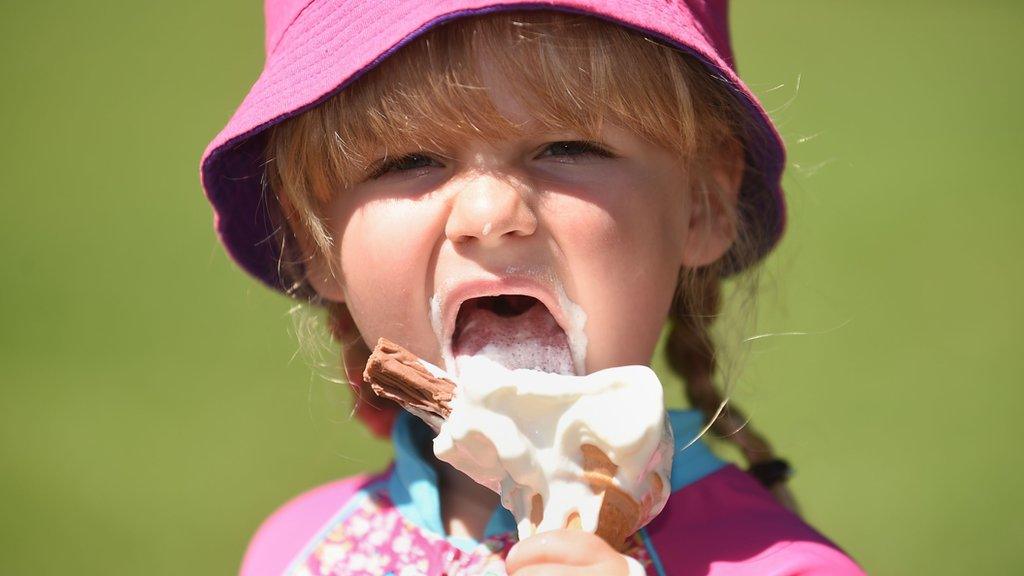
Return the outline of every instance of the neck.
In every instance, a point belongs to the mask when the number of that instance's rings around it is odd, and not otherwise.
[[[439,479],[442,517],[446,531],[450,536],[468,537],[478,541],[483,540],[486,527],[499,501],[498,495],[487,488],[477,483],[461,472],[444,462],[437,461],[436,468]]]

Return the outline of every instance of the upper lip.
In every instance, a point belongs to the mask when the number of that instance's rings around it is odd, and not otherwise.
[[[473,298],[507,295],[523,295],[535,298],[546,307],[562,330],[568,334],[565,312],[560,305],[552,283],[533,276],[503,275],[497,276],[464,279],[438,292],[440,299],[440,335],[443,354],[446,359],[450,359],[452,354],[452,344],[451,340],[455,330],[457,317],[462,305]]]

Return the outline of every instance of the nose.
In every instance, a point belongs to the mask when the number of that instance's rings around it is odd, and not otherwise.
[[[474,241],[487,245],[494,245],[514,237],[530,236],[535,233],[538,224],[536,216],[528,201],[528,196],[531,192],[526,184],[512,177],[483,172],[474,174],[457,183],[451,209],[445,230],[447,238],[454,243],[463,244]]]

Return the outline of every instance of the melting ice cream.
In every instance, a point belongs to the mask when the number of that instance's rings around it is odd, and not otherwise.
[[[588,479],[583,446],[597,447],[616,467],[608,482],[630,497],[636,505],[625,516],[627,535],[643,526],[661,511],[668,497],[672,450],[672,434],[666,423],[661,384],[649,367],[633,366],[606,369],[587,376],[560,375],[525,369],[508,370],[485,356],[460,357],[460,377],[451,411],[434,443],[435,455],[501,495],[502,503],[515,515],[521,537],[576,524],[586,530],[596,533],[604,499]]]
[[[572,526],[597,533],[610,541],[630,535],[660,513],[668,497],[673,443],[664,412],[662,385],[647,366],[631,366],[608,369],[584,376],[586,341],[583,329],[587,317],[554,281],[566,325],[561,327],[547,308],[535,298],[523,295],[484,296],[462,303],[444,360],[458,386],[434,444],[435,455],[497,493],[517,520],[520,536]],[[435,326],[439,326],[439,310],[436,298],[432,303]]]

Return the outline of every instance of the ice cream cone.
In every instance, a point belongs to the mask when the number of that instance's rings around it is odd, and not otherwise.
[[[639,529],[644,517],[642,504],[636,500],[616,485],[615,478],[618,468],[605,453],[595,446],[587,444],[582,446],[584,478],[592,490],[602,498],[602,503],[599,511],[596,534],[614,548],[620,550],[624,547],[625,541]],[[571,516],[568,524],[574,523]]]
[[[440,369],[424,362],[393,342],[381,339],[367,363],[364,377],[377,395],[395,401],[439,431],[434,454],[502,496],[502,503],[514,514],[521,538],[557,528],[589,529],[620,551],[630,537],[660,511],[668,497],[667,474],[671,464],[672,435],[660,407],[662,390],[653,372],[643,367],[625,367],[595,373],[584,378],[523,371],[497,373],[498,381],[480,379],[492,385],[474,388],[461,388]],[[637,419],[637,437],[649,440],[606,444],[606,449],[621,459],[617,465],[600,446],[583,443],[595,437],[589,433],[602,429],[605,417],[623,400],[622,383],[631,383],[645,404],[637,410],[658,404],[657,410],[640,410],[647,416]],[[537,405],[516,399],[544,398],[552,422],[566,417],[575,424],[551,427],[545,446],[562,446],[554,456],[544,455],[529,434],[522,434],[515,416],[533,412]],[[559,386],[541,386],[530,378],[569,378],[564,384],[577,390],[565,398],[545,396],[545,391]],[[502,459],[494,437],[514,444],[516,458]],[[500,411],[483,401],[498,390],[510,390],[499,404]],[[651,451],[650,434],[659,423],[662,428],[661,442]],[[573,439],[559,439],[558,430],[575,431]],[[491,429],[490,423],[505,423],[502,433]],[[518,379],[525,377],[528,393],[522,394],[525,384]],[[524,484],[511,478],[527,478]],[[538,467],[542,473],[538,478],[534,473]],[[572,446],[580,446],[574,455]],[[579,431],[589,431],[581,438]]]

